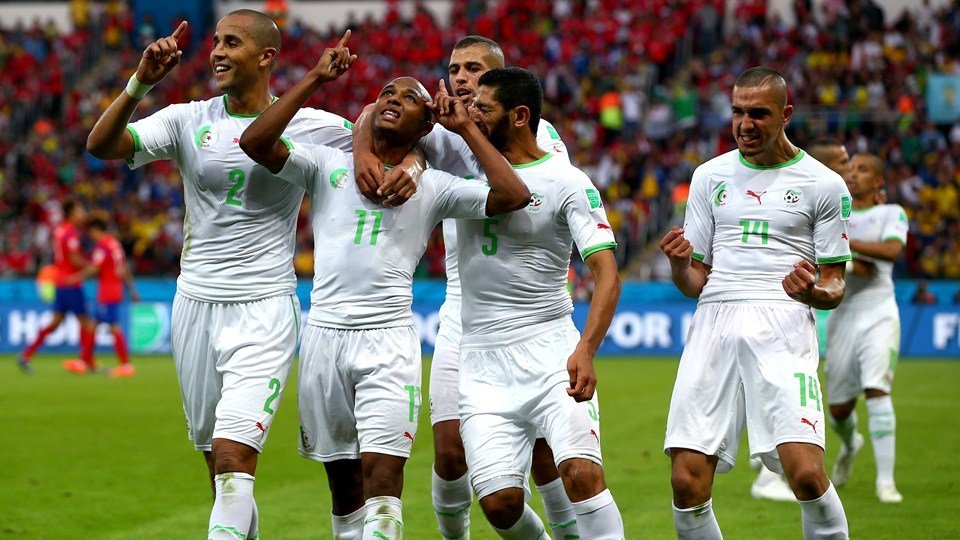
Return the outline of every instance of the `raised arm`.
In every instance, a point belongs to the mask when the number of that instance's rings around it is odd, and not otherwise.
[[[699,298],[707,281],[711,267],[698,260],[692,258],[693,248],[690,242],[683,236],[684,230],[674,225],[661,241],[659,246],[668,258],[671,268],[671,277],[673,282],[684,295],[693,298]]]
[[[280,138],[289,123],[309,98],[320,86],[336,79],[348,70],[357,57],[351,54],[346,45],[351,33],[348,29],[335,47],[325,49],[316,66],[307,72],[305,76],[276,102],[265,110],[242,134],[239,144],[242,150],[252,159],[274,173],[278,173],[286,162],[290,152]]]
[[[817,309],[829,310],[837,307],[842,301],[845,291],[845,262],[825,264],[820,264],[818,277],[817,270],[809,261],[803,260],[794,265],[794,270],[783,279],[782,286],[789,296],[793,299]]]
[[[900,255],[904,247],[900,240],[896,239],[888,239],[881,242],[865,242],[850,240],[850,247],[851,251],[864,256],[884,261],[895,262]]]
[[[605,249],[587,256],[585,261],[595,279],[595,290],[591,300],[585,328],[573,353],[568,360],[567,370],[570,376],[570,386],[566,392],[578,402],[591,400],[597,384],[597,380],[593,366],[593,359],[609,328],[620,296],[621,283],[613,250]]]
[[[98,120],[88,136],[86,147],[88,152],[100,159],[128,159],[134,156],[135,146],[133,136],[125,129],[140,101],[152,87],[165,77],[179,62],[182,52],[178,47],[177,41],[187,29],[187,22],[183,20],[170,36],[158,40],[147,47],[142,54],[136,73],[130,79],[125,90],[111,103]]]
[[[531,196],[530,191],[517,174],[515,170],[487,139],[471,119],[465,107],[459,99],[451,98],[447,92],[445,83],[441,80],[440,88],[431,107],[437,115],[440,124],[447,129],[463,137],[485,171],[490,188],[486,206],[486,214],[490,216],[522,209],[529,204]]]

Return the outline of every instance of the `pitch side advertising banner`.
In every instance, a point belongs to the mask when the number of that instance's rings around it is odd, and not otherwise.
[[[621,302],[599,354],[614,356],[679,356],[695,308],[694,304],[667,304],[660,306],[626,300]],[[901,357],[934,357],[960,359],[960,306],[919,306],[907,305],[900,308],[902,334]],[[123,306],[121,318],[133,354],[170,354],[170,324],[171,302],[142,302]],[[0,353],[18,353],[35,338],[39,331],[52,317],[50,306],[39,302],[14,302],[0,305]],[[414,302],[414,322],[419,333],[425,354],[432,353],[439,323],[438,311],[440,302]],[[79,340],[78,321],[70,314],[57,331],[50,335],[41,351],[70,355],[76,355]],[[112,353],[113,339],[106,326],[100,325],[97,335],[98,352]],[[577,303],[574,315],[576,325],[582,329],[589,309],[587,304]]]

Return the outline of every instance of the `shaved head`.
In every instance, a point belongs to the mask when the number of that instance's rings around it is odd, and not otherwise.
[[[844,178],[848,175],[850,162],[849,155],[846,148],[840,140],[828,137],[821,137],[811,142],[806,148],[808,154]]]
[[[746,70],[737,79],[734,86],[741,88],[751,88],[766,87],[774,90],[776,98],[782,106],[787,104],[787,93],[786,82],[783,76],[777,71],[766,67],[761,66]]]
[[[861,160],[867,163],[867,164],[875,175],[882,178],[884,176],[885,168],[885,163],[880,157],[875,154],[869,153],[859,153],[854,155],[852,159]]]
[[[243,26],[245,30],[256,42],[260,46],[264,48],[274,48],[279,51],[281,44],[281,36],[280,31],[276,23],[267,15],[258,11],[247,9],[240,9],[231,12],[224,17],[241,17],[247,20]]]
[[[410,87],[418,94],[424,102],[432,102],[432,99],[429,93],[419,80],[413,77],[407,76],[400,76],[387,83],[383,88],[393,85],[393,86]]]
[[[465,49],[473,47],[479,47],[485,50],[485,57],[490,69],[505,67],[505,58],[502,50],[498,43],[490,39],[480,36],[474,35],[470,35],[460,39],[454,46],[453,50]]]

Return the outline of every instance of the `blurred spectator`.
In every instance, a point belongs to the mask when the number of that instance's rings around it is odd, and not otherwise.
[[[911,303],[918,305],[933,305],[937,303],[936,297],[928,288],[928,282],[925,280],[920,280],[917,284]]]

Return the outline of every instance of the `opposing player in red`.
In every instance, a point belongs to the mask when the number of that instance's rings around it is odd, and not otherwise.
[[[29,362],[33,355],[51,333],[55,331],[63,321],[67,313],[74,313],[80,322],[80,360],[68,360],[64,362],[64,368],[75,373],[83,374],[94,370],[93,350],[94,344],[94,323],[87,313],[82,284],[69,282],[69,278],[88,265],[82,253],[81,239],[79,227],[85,223],[86,215],[84,207],[76,201],[67,200],[62,203],[63,220],[54,231],[54,265],[57,270],[54,309],[54,316],[50,323],[40,331],[36,339],[21,354],[17,361],[18,365],[23,372],[29,374],[33,371]]]
[[[124,284],[129,291],[132,300],[138,303],[139,297],[132,274],[127,265],[124,250],[119,241],[107,231],[107,219],[101,214],[95,214],[87,221],[87,231],[90,237],[95,243],[91,257],[91,264],[69,280],[79,282],[98,274],[98,283],[97,306],[94,325],[108,324],[115,341],[115,349],[119,362],[108,374],[112,377],[132,377],[135,373],[133,365],[129,363],[129,355],[126,339],[119,321],[119,308],[124,296]]]

